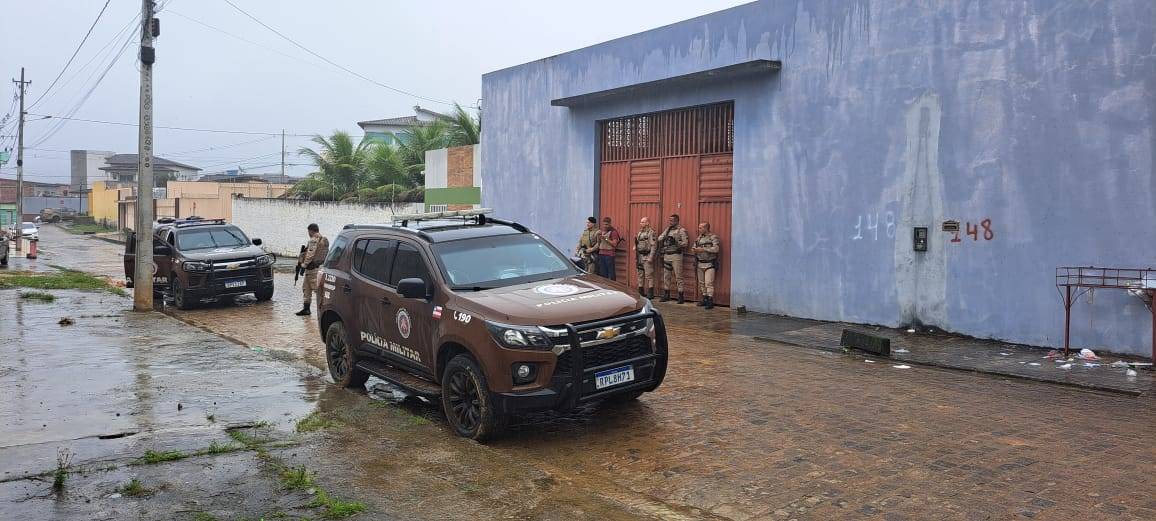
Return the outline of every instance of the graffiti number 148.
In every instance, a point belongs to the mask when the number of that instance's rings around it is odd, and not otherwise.
[[[986,218],[980,222],[978,226],[967,221],[965,228],[965,233],[973,239],[973,241],[978,241],[982,229],[982,236],[985,241],[989,241],[994,239],[994,232],[991,226],[991,220]],[[962,242],[959,231],[954,231],[954,238],[949,242],[956,243]]]

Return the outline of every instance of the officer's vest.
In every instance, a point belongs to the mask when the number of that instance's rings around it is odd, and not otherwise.
[[[719,253],[708,252],[705,251],[696,253],[696,257],[699,262],[707,263],[712,262],[717,259]],[[715,235],[709,236],[701,236],[696,240],[695,245],[697,247],[704,247],[711,244],[716,243],[717,239]]]
[[[681,229],[674,229],[668,228],[662,243],[661,248],[663,254],[676,254],[681,253],[682,249],[678,242],[678,237],[676,237]]]
[[[644,230],[639,232],[636,237],[636,246],[638,250],[638,254],[643,255],[649,254],[651,251],[651,241],[654,237],[653,232],[653,228],[649,230]]]

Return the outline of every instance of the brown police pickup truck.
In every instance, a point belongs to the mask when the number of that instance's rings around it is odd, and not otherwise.
[[[274,291],[272,268],[276,258],[260,248],[261,239],[250,239],[238,228],[220,219],[207,220],[196,218],[178,220],[161,218],[153,226],[154,290],[167,291],[178,309],[188,309],[201,302],[251,293],[261,302],[272,298]],[[130,234],[125,245],[124,266],[128,288],[133,286],[136,235]]]
[[[518,223],[488,218],[482,210],[398,216],[393,225],[347,225],[332,243],[330,253],[318,275],[319,324],[331,376],[339,386],[361,387],[372,374],[426,398],[439,399],[450,423],[459,435],[482,441],[500,432],[508,416],[515,412],[549,409],[563,410],[596,400],[632,400],[662,384],[666,372],[668,352],[664,323],[657,310],[622,284],[584,273],[545,240]]]

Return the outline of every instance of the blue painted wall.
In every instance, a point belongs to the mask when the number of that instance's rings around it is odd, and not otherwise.
[[[725,100],[735,102],[732,301],[757,311],[894,326],[919,322],[970,335],[1046,345],[1062,343],[1063,308],[1054,283],[1054,267],[1069,264],[1156,267],[1156,185],[1153,160],[1156,101],[1156,3],[1149,0],[1080,1],[944,0],[783,0],[758,2],[484,75],[483,204],[526,223],[568,249],[595,205],[596,120]],[[1150,313],[1140,301],[1121,292],[1101,291],[1075,308],[1073,344],[1143,354],[1150,353]],[[550,106],[550,100],[730,65],[753,59],[782,60],[778,74],[572,109]],[[937,228],[947,218],[977,226],[990,219],[991,241],[962,234],[959,244]],[[911,227],[932,226],[930,252],[912,253]]]

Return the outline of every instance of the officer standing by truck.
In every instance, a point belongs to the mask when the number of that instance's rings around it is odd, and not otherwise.
[[[683,253],[688,245],[689,239],[687,232],[680,224],[680,218],[678,214],[672,214],[668,221],[668,228],[659,236],[658,241],[662,253],[664,292],[661,301],[666,302],[672,299],[670,297],[672,278],[677,290],[678,304],[684,303],[684,285],[682,271]]]
[[[655,230],[650,225],[648,217],[642,217],[640,221],[640,230],[636,236],[634,248],[635,252],[639,295],[654,299],[654,268],[653,261],[657,243]]]
[[[591,216],[587,220],[585,229],[580,236],[579,242],[575,250],[575,255],[581,259],[583,265],[583,269],[588,273],[596,273],[596,267],[594,258],[599,240],[599,236],[600,232],[597,227],[597,221],[595,217]]]
[[[698,305],[711,310],[714,305],[714,282],[718,267],[718,258],[721,246],[719,237],[711,231],[709,222],[701,222],[698,227],[699,234],[691,250],[696,258],[696,264],[698,287],[701,299]]]
[[[307,226],[309,237],[305,251],[300,258],[298,266],[304,269],[303,294],[303,308],[295,315],[300,316],[307,316],[311,314],[310,308],[313,294],[317,286],[317,269],[328,255],[329,245],[328,239],[320,234],[318,224],[312,223]]]

